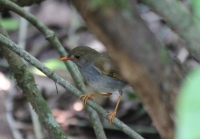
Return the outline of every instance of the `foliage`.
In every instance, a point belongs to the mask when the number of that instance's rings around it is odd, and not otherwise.
[[[4,19],[0,20],[0,24],[3,24],[1,25],[5,28],[3,29],[10,30],[14,30],[18,29],[19,25],[19,21],[15,19],[11,19],[7,18],[9,19]]]
[[[193,15],[196,16],[200,21],[200,1],[198,0],[191,0],[191,4],[190,2],[192,10],[193,11]]]
[[[200,81],[200,69],[198,69],[189,74],[189,75],[185,80],[182,86],[180,93],[180,95],[177,102],[177,130],[176,139],[199,139],[200,137],[199,126],[200,128],[200,118],[199,120],[200,114],[200,89],[199,85]]]
[[[62,62],[57,59],[50,59],[46,61],[43,63],[43,64],[48,67],[48,68],[52,70],[61,69],[66,69],[66,68],[63,62]],[[41,71],[34,67],[32,67],[32,71],[33,73],[41,76],[45,76]]]

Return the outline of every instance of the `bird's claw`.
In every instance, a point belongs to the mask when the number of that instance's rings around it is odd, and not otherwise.
[[[107,113],[106,116],[110,116],[110,125],[112,125],[116,114],[115,110],[114,112]]]
[[[84,94],[86,95],[82,95],[81,94],[80,99],[82,99],[83,106],[85,106],[87,102],[88,99],[94,100],[92,99],[92,95],[88,94]]]

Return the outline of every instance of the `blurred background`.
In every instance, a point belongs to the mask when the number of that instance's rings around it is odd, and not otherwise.
[[[38,5],[33,5],[29,7],[24,7],[24,9],[28,11],[38,18],[42,22],[55,32],[61,42],[65,48],[67,52],[79,45],[82,45],[91,47],[102,53],[106,53],[106,48],[86,26],[84,22],[72,5],[65,0],[47,0]],[[35,115],[32,112],[32,108],[29,104],[14,80],[12,72],[3,56],[0,53],[0,127],[0,139],[36,139],[36,134],[34,131],[33,123]],[[80,100],[60,86],[55,84],[52,80],[48,78],[38,70],[27,63],[29,69],[34,75],[36,83],[57,121],[69,137],[71,139],[95,139],[95,135],[87,114],[84,109]],[[48,67],[57,73],[71,84],[75,86],[73,81],[63,62],[59,61],[60,56],[49,43],[48,43],[40,32],[13,12],[3,11],[0,15],[0,22],[8,32],[11,40],[18,44],[32,55],[42,62]],[[162,18],[146,6],[142,2],[138,1],[137,6],[141,16],[146,22],[151,30],[155,35],[166,47],[170,54],[175,55],[188,72],[198,66],[197,60],[190,56],[188,52],[185,48],[185,43],[177,34],[173,32]],[[124,89],[125,91],[117,113],[117,117],[145,138],[150,139],[161,139],[155,127],[138,97],[132,88],[129,86]],[[129,137],[114,126],[110,126],[108,121],[100,116],[106,134],[109,139],[129,139]],[[93,100],[110,112],[113,110],[116,104],[118,96],[113,94],[110,98],[106,98],[95,99]],[[182,0],[181,3],[189,10],[191,5],[190,0]],[[95,92],[92,88],[87,85],[88,92]],[[57,85],[58,90],[55,89]],[[46,134],[41,130],[44,135]]]

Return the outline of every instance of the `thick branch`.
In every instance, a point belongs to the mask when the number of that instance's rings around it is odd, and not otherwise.
[[[58,52],[62,58],[63,57],[67,55],[67,54],[65,50],[61,44],[53,31],[52,31],[46,26],[31,14],[22,9],[22,8],[11,2],[7,1],[0,0],[0,4],[1,3],[11,10],[17,13],[23,17],[27,20],[39,30],[52,45]],[[97,113],[89,107],[86,106],[86,109],[88,113],[96,135],[97,139],[106,139],[106,135],[105,134],[101,123]],[[72,63],[70,62],[65,61],[65,64],[69,71],[77,86],[84,94],[87,93],[85,86],[83,82],[79,73]]]
[[[30,6],[34,4],[39,4],[45,0],[9,0],[15,3],[20,6]],[[4,7],[6,6],[0,5],[0,6],[0,11],[7,9]],[[5,1],[7,0],[3,0]]]
[[[157,13],[163,17],[169,25],[179,36],[183,38],[183,40],[187,43],[186,47],[190,53],[196,60],[200,61],[200,38],[199,40],[200,32],[200,25],[199,20],[198,20],[194,17],[181,5],[180,1],[174,0],[141,0],[150,7]]]
[[[18,85],[23,91],[28,100],[31,104],[38,115],[41,123],[48,132],[49,136],[56,139],[67,139],[66,135],[55,120],[53,115],[52,115],[51,111],[43,98],[41,94],[36,86],[33,75],[28,71],[21,58],[13,52],[6,47],[5,45],[1,44],[0,45],[0,51],[2,54],[6,59],[13,73]],[[3,29],[1,25],[0,26],[0,34],[5,34],[3,35],[8,36],[4,30]]]
[[[68,90],[72,93],[77,97],[78,97],[79,99],[82,94],[82,92],[81,92],[77,89],[71,85],[62,78],[45,66],[39,61],[32,56],[27,52],[20,48],[15,44],[8,39],[2,35],[0,33],[0,43],[4,44],[5,45],[11,50],[15,52],[17,54],[22,57],[28,62],[33,65],[37,68],[47,76],[63,87]],[[134,139],[143,139],[143,137],[142,137],[134,131],[129,127],[122,122],[116,118],[114,118],[114,120],[113,124],[115,125],[122,131]],[[106,117],[107,111],[92,101],[88,99],[87,104],[88,105],[92,108],[98,112],[104,117],[108,120],[109,120],[109,117]]]
[[[162,136],[167,139],[172,139],[174,134],[173,126],[173,122],[170,116],[170,113],[173,108],[173,103],[176,95],[175,94],[179,86],[180,81],[179,70],[175,64],[171,61],[167,53],[162,44],[158,41],[156,39],[152,32],[149,29],[136,10],[137,9],[135,5],[130,9],[130,4],[124,4],[127,9],[116,5],[105,5],[106,1],[102,0],[100,4],[96,3],[95,8],[92,6],[91,1],[87,0],[72,0],[72,2],[78,10],[86,22],[88,26],[98,37],[104,44],[108,49],[110,54],[113,58],[117,62],[122,73],[125,79],[133,86],[143,103],[146,109],[153,120],[154,124]]]

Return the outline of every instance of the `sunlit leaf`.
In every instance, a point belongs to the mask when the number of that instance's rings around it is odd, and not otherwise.
[[[193,71],[186,79],[183,84],[178,98],[176,110],[177,111],[176,134],[176,139],[200,139],[200,69]]]
[[[195,15],[200,21],[200,0],[193,0],[189,1],[191,2],[191,8],[193,12],[194,17]]]
[[[66,68],[64,64],[65,63],[57,59],[51,59],[49,60],[48,60],[44,62],[43,63],[43,64],[52,70],[65,69],[66,71]],[[41,76],[47,76],[45,75],[41,72],[41,71],[34,67],[33,66],[32,71],[33,73]]]
[[[4,19],[0,20],[0,22],[4,28],[4,29],[9,30],[15,30],[19,28],[19,21],[15,19]]]

